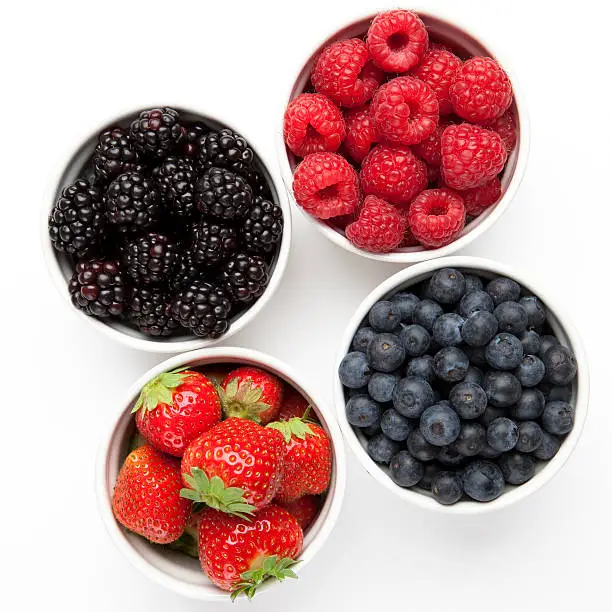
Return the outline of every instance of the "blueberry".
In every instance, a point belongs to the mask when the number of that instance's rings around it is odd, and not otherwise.
[[[372,375],[368,384],[368,392],[372,399],[378,402],[384,403],[392,400],[393,390],[399,379],[398,375],[391,373],[374,372]]]
[[[521,395],[515,405],[511,406],[509,411],[510,415],[513,419],[526,420],[531,420],[539,418],[543,413],[545,405],[545,399],[543,393],[538,389],[529,388],[522,391]]]
[[[433,299],[442,304],[453,304],[459,301],[465,292],[465,279],[463,275],[459,270],[452,268],[444,268],[435,272],[431,278],[429,288]]]
[[[540,426],[534,421],[525,421],[518,423],[519,436],[515,449],[522,453],[531,453],[541,444],[543,436],[543,432]]]
[[[471,457],[480,453],[483,448],[487,445],[487,441],[485,428],[480,424],[473,422],[467,422],[462,424],[458,438],[452,443],[451,448],[464,457]]]
[[[399,307],[402,323],[411,323],[413,320],[413,313],[416,306],[420,301],[418,297],[412,293],[404,292],[398,292],[391,297],[390,300]]]
[[[407,441],[407,447],[412,456],[416,458],[417,460],[425,462],[435,459],[440,451],[440,447],[431,444],[426,440],[421,432],[417,427],[410,432]]]
[[[460,477],[456,473],[448,471],[440,471],[432,479],[431,486],[431,490],[435,499],[440,503],[444,505],[451,505],[459,501],[463,494],[463,485]]]
[[[555,336],[551,335],[543,335],[540,337],[541,345],[539,355],[542,359],[544,356],[551,347],[559,345],[559,342]]]
[[[435,374],[433,368],[433,357],[430,355],[424,355],[422,356],[413,358],[409,361],[405,371],[406,376],[416,376],[425,379],[431,384],[435,378]]]
[[[508,407],[516,403],[519,399],[521,395],[521,385],[517,378],[512,374],[508,372],[490,371],[485,374],[483,385],[489,403],[497,407]]]
[[[484,367],[485,365],[488,370],[488,365],[485,354],[486,350],[486,346],[479,346],[475,347],[469,346],[465,346],[464,349],[465,353],[467,354],[472,365]]]
[[[493,312],[494,308],[494,304],[490,295],[486,292],[481,290],[466,293],[462,298],[459,305],[459,311],[462,316],[466,318],[475,312],[482,311]]]
[[[433,404],[434,399],[432,387],[425,379],[413,376],[400,379],[396,385],[393,392],[393,407],[402,415],[409,418],[416,418],[420,417],[424,410]]]
[[[423,464],[417,460],[406,450],[402,450],[395,455],[391,460],[390,465],[390,474],[393,481],[401,487],[411,487],[415,485],[422,479],[425,470]]]
[[[516,445],[518,440],[518,427],[515,422],[505,417],[501,417],[492,421],[488,426],[486,431],[487,441],[492,448],[500,452],[506,452],[513,449]]]
[[[486,311],[477,311],[468,317],[463,324],[461,332],[464,342],[472,347],[477,347],[484,346],[496,335],[498,328],[498,322],[496,318],[493,314]]]
[[[500,468],[495,464],[489,461],[483,460],[475,460],[466,467],[462,474],[463,487],[466,494],[476,501],[485,502],[491,501],[500,496],[503,491],[505,484],[504,478]]]
[[[390,333],[382,333],[376,335],[368,345],[367,356],[367,360],[373,369],[382,372],[392,372],[401,366],[406,356],[404,348],[398,336]]]
[[[450,392],[449,396],[449,400],[453,408],[462,419],[474,419],[479,417],[485,412],[487,405],[487,397],[482,387],[475,383],[467,382],[464,380],[453,387]]]
[[[541,418],[542,424],[545,430],[552,434],[559,435],[566,434],[572,430],[574,423],[574,409],[569,403],[561,401],[553,401],[547,403]]]
[[[545,370],[544,364],[539,357],[532,355],[525,355],[514,372],[515,375],[523,387],[534,387],[541,382],[544,376]]]
[[[400,333],[399,336],[408,356],[414,357],[424,355],[431,345],[431,335],[424,327],[418,324],[412,324],[403,328]]]
[[[459,435],[461,424],[458,415],[455,413],[447,402],[440,402],[425,409],[421,416],[420,423],[420,430],[426,440],[431,444],[438,446],[445,446],[455,441]]]
[[[412,430],[413,426],[407,418],[398,413],[395,409],[392,408],[387,410],[382,414],[381,421],[381,430],[390,439],[398,442],[405,441]]]
[[[353,351],[358,351],[366,354],[369,342],[373,339],[377,332],[372,328],[367,326],[358,329],[353,338],[352,342],[352,346]]]
[[[517,302],[503,302],[494,309],[494,314],[498,321],[499,329],[517,336],[521,334],[527,329],[528,319],[527,313],[523,307]]]
[[[466,294],[474,291],[478,291],[483,289],[483,284],[482,280],[478,277],[474,275],[469,274],[465,274],[464,276],[466,284]]]
[[[467,382],[474,383],[481,386],[483,382],[484,378],[484,373],[478,368],[474,366],[469,366],[468,370],[465,377],[464,376],[463,382]]]
[[[424,474],[421,480],[416,484],[419,488],[430,492],[432,486],[432,482],[436,475],[441,471],[440,467],[434,464],[427,464],[424,468]]]
[[[492,421],[500,417],[506,416],[507,412],[506,408],[497,407],[490,405],[488,405],[485,411],[478,421],[486,428]]]
[[[547,314],[546,308],[540,299],[535,296],[531,295],[523,297],[519,300],[519,304],[525,309],[528,319],[528,328],[533,329],[538,329],[545,323]]]
[[[371,327],[380,332],[392,332],[398,330],[401,322],[401,311],[398,305],[390,301],[379,301],[373,305],[369,313],[368,318]]]
[[[557,345],[549,348],[546,352],[543,358],[546,380],[554,385],[561,386],[569,384],[575,378],[577,371],[577,365],[576,360],[572,352],[566,346]]]
[[[433,335],[434,341],[438,343],[441,347],[452,346],[459,346],[462,342],[461,329],[465,320],[460,315],[453,313],[447,313],[440,316],[435,322],[433,328]]]
[[[378,420],[372,425],[368,427],[362,428],[360,430],[365,436],[369,438],[381,432],[381,429],[380,420]]]
[[[508,301],[517,301],[520,297],[521,286],[513,280],[505,277],[499,277],[492,280],[487,284],[486,289],[496,305]]]
[[[453,445],[449,445],[441,448],[439,453],[437,457],[437,461],[443,465],[447,467],[458,467],[464,462],[465,458]]]
[[[500,457],[501,453],[492,448],[487,442],[479,453],[479,456],[486,459],[494,459]]]
[[[447,382],[457,382],[463,379],[467,372],[469,365],[469,360],[466,354],[460,349],[456,347],[444,347],[435,354],[433,363],[434,371],[437,377]]]
[[[511,370],[517,367],[521,361],[523,356],[523,348],[519,338],[509,333],[503,332],[496,335],[489,343],[486,348],[485,356],[490,366],[499,370]]]
[[[572,394],[572,390],[570,386],[553,386],[549,391],[546,397],[547,401],[560,401],[569,402],[571,398]]]
[[[430,332],[433,330],[433,324],[438,317],[443,314],[443,310],[440,304],[429,299],[424,299],[418,304],[417,304],[413,312],[413,322],[422,326]]]
[[[367,441],[366,449],[370,457],[377,463],[388,464],[392,458],[400,449],[399,443],[390,439],[382,433],[378,433]]]
[[[541,345],[540,337],[538,333],[532,330],[527,330],[521,334],[519,338],[523,346],[524,354],[538,355],[540,351]]]
[[[523,484],[532,478],[535,473],[535,461],[532,456],[522,453],[513,453],[504,454],[499,460],[499,465],[505,480],[510,484],[515,485],[519,485]]]
[[[346,413],[348,422],[353,426],[363,428],[371,426],[378,422],[381,417],[381,410],[379,404],[366,395],[357,395],[349,399],[346,405]]]
[[[430,290],[430,280],[428,279],[423,281],[419,284],[417,293],[421,300],[432,300],[432,296]]]
[[[557,453],[561,445],[561,439],[558,437],[543,430],[543,434],[541,444],[534,450],[533,455],[536,458],[540,460],[547,461],[553,458]]]
[[[368,359],[364,353],[355,351],[347,354],[343,359],[339,367],[339,377],[343,385],[350,388],[356,389],[367,385],[371,376],[372,371],[368,363]]]

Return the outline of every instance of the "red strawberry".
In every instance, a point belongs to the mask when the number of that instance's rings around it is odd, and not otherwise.
[[[177,540],[182,534],[188,522],[191,510],[191,504],[180,496],[182,481],[179,461],[162,453],[145,444],[131,452],[127,457],[118,475],[113,494],[112,505],[114,516],[123,526],[155,543],[166,544]]]
[[[197,502],[204,502],[209,506],[225,513],[246,516],[270,503],[279,488],[285,450],[285,443],[281,433],[271,428],[266,428],[248,419],[230,418],[221,422],[192,442],[184,453],[181,469],[186,487],[181,492],[182,496]]]
[[[136,426],[146,440],[157,449],[175,456],[182,456],[186,448],[194,439],[220,421],[221,417],[221,405],[219,397],[211,381],[198,372],[183,369],[161,374],[145,385],[132,411],[136,413]]]
[[[287,510],[296,519],[304,531],[312,524],[319,511],[321,499],[317,496],[311,495],[306,495],[292,502],[286,504],[278,502],[278,505]]]
[[[211,509],[204,510],[199,526],[199,541],[200,561],[204,571],[212,582],[224,590],[232,591],[231,598],[235,599],[239,594],[245,594],[250,600],[254,595],[257,588],[267,578],[275,578],[281,581],[287,578],[298,578],[290,568],[296,564],[295,558],[300,554],[303,546],[303,535],[302,530],[296,519],[284,509],[274,505],[270,505],[260,511],[250,520],[221,513]]]
[[[255,367],[245,366],[231,371],[227,374],[222,383],[219,392],[224,414],[228,417],[248,418],[258,423],[266,424],[274,419],[278,412],[283,398],[284,385],[280,379],[266,371]]]
[[[282,404],[279,412],[276,418],[280,421],[286,421],[295,417],[301,418],[305,416],[309,408],[309,404],[307,400],[293,388],[287,388],[285,392]],[[315,414],[309,411],[308,414],[308,420],[319,422]]]

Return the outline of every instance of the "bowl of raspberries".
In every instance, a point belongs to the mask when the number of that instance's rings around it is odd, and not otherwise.
[[[245,138],[226,124],[187,109],[160,107],[127,113],[105,124],[86,139],[72,156],[57,184],[50,208],[44,211],[44,249],[53,279],[75,310],[104,333],[133,347],[160,352],[177,352],[210,345],[244,327],[267,302],[280,281],[287,261],[290,239],[290,214],[284,195],[276,187],[268,166]]]
[[[469,243],[497,221],[512,200],[524,173],[528,152],[528,131],[525,104],[505,61],[499,62],[488,46],[459,26],[432,15],[398,8],[355,21],[323,42],[304,64],[292,86],[278,138],[280,164],[287,191],[304,214],[331,240],[348,251],[383,261],[413,263],[451,254]]]
[[[496,261],[471,257],[452,257],[417,264],[390,277],[366,298],[350,322],[342,344],[336,386],[337,411],[343,434],[363,465],[374,478],[403,499],[431,509],[457,513],[475,513],[507,506],[535,492],[558,473],[576,446],[586,418],[589,388],[587,363],[579,336],[560,308],[531,281]]]
[[[249,598],[279,582],[292,582],[325,542],[337,519],[344,494],[345,466],[343,439],[335,417],[286,365],[267,355],[241,348],[211,348],[176,356],[151,369],[131,388],[100,449],[96,487],[102,518],[113,541],[134,566],[153,580],[181,594],[203,600]]]

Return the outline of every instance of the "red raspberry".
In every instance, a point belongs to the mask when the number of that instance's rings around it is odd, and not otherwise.
[[[389,72],[405,72],[419,63],[428,46],[428,34],[424,24],[415,12],[399,9],[380,13],[373,20],[367,34],[367,45],[375,64],[383,70]]]
[[[346,227],[346,236],[356,247],[375,253],[383,253],[393,251],[401,242],[404,235],[405,221],[400,212],[392,205],[373,195],[368,195],[365,199],[357,220]]]
[[[483,127],[494,131],[500,135],[509,155],[514,148],[517,140],[517,131],[516,120],[514,112],[512,109],[508,109],[502,116],[492,121],[483,124]]]
[[[343,144],[348,155],[357,163],[361,163],[372,147],[378,138],[374,126],[370,113],[370,106],[369,103],[364,106],[346,111],[344,115],[346,127],[346,136]]]
[[[363,161],[360,173],[361,184],[365,194],[373,194],[395,204],[407,203],[427,186],[427,169],[425,163],[416,157],[409,147],[392,147],[382,144],[373,148]]]
[[[341,111],[329,99],[322,95],[306,93],[300,95],[290,102],[285,113],[283,130],[285,142],[291,151],[302,158],[312,153],[323,151],[335,152],[340,146],[345,135],[345,126]]]
[[[349,39],[336,42],[325,48],[315,61],[312,73],[312,83],[318,92],[325,95],[338,105],[349,107],[361,106],[371,98],[383,79],[383,73],[371,62],[369,52],[364,42],[359,39]]]
[[[408,216],[409,225],[415,237],[422,245],[432,248],[437,248],[451,243],[464,227],[466,211],[461,196],[450,189],[433,189],[424,191],[415,198],[410,205]]]
[[[435,46],[428,49],[420,63],[412,72],[415,77],[424,82],[432,89],[439,103],[439,115],[447,115],[453,113],[453,108],[449,96],[449,88],[456,72],[462,64],[461,59],[448,50]]]
[[[419,143],[415,144],[412,148],[414,152],[430,166],[434,166],[439,167],[441,164],[441,159],[442,155],[441,150],[441,138],[444,131],[449,124],[448,122],[443,122],[438,125],[433,133]]]
[[[512,87],[508,76],[494,59],[487,57],[473,57],[466,61],[456,72],[449,90],[450,99],[456,114],[468,121],[477,123],[489,121],[501,116],[510,105],[512,98]]]
[[[467,215],[474,217],[478,216],[488,207],[498,201],[501,195],[501,181],[495,177],[481,186],[470,189],[461,192],[466,210]]]
[[[408,217],[409,208],[403,206],[398,208],[398,210],[402,216],[404,224],[404,232],[402,240],[399,246],[401,248],[411,247],[415,246],[419,246],[419,243],[414,236],[410,228]]]
[[[427,175],[428,185],[436,185],[440,179],[441,176],[440,171],[440,166],[428,165],[427,168]]]
[[[478,126],[463,123],[458,125],[450,125],[444,131],[442,137],[442,177],[446,185],[454,189],[463,190],[479,186],[496,176],[503,168],[507,158],[507,153],[501,138],[497,133]]]
[[[307,155],[295,170],[293,184],[293,192],[297,203],[313,216],[317,218],[324,219],[351,213],[357,206],[359,199],[359,180],[356,171],[343,157],[335,153],[323,152]]]

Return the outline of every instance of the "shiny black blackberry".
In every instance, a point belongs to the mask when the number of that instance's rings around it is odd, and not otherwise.
[[[153,170],[153,177],[157,180],[161,198],[165,208],[171,216],[180,219],[189,218],[195,210],[194,182],[196,177],[192,160],[185,157],[169,157]]]
[[[195,263],[193,254],[189,251],[184,251],[178,264],[174,271],[171,275],[169,281],[169,286],[172,291],[178,291],[189,285],[194,280],[202,274],[202,268]]]
[[[260,196],[266,199],[271,199],[271,190],[268,181],[262,173],[256,170],[252,170],[247,173],[245,177],[253,192],[254,197]]]
[[[238,249],[238,241],[237,232],[235,228],[231,226],[203,219],[192,226],[190,234],[191,247],[190,249],[195,263],[200,265],[204,264],[211,265],[215,265],[226,259]]]
[[[153,337],[169,336],[180,327],[179,320],[172,314],[172,297],[168,291],[159,287],[134,287],[130,292],[128,302],[128,319],[144,333]]]
[[[262,295],[269,281],[268,267],[264,259],[258,256],[244,253],[240,253],[230,257],[221,267],[218,278],[221,285],[234,301],[249,302]]]
[[[49,216],[48,223],[49,235],[54,248],[59,251],[64,252],[79,258],[93,251],[103,240],[106,222],[104,211],[102,194],[99,189],[91,185],[83,179],[79,179],[64,188]]]
[[[255,197],[253,205],[248,212],[241,229],[241,235],[242,241],[247,250],[253,252],[262,252],[271,253],[282,238],[283,226],[283,216],[282,209],[276,204],[260,197]]]
[[[146,228],[158,221],[162,212],[158,188],[155,181],[137,172],[129,172],[120,175],[110,183],[105,196],[105,207],[107,219],[113,224],[121,227],[123,231],[129,232],[130,227]]]
[[[69,283],[69,290],[73,305],[91,316],[102,318],[121,315],[125,308],[126,294],[123,277],[118,263],[114,261],[93,260],[88,262],[79,262],[76,266],[76,270]]]
[[[166,107],[143,110],[130,125],[130,135],[137,150],[152,158],[160,159],[175,151],[184,138],[184,129],[179,122],[179,114],[176,110]]]
[[[177,294],[173,302],[172,311],[182,326],[187,328],[200,337],[209,338],[218,338],[224,334],[229,327],[229,317],[231,309],[231,303],[225,291],[218,286],[199,278],[194,281],[186,288]]]
[[[183,154],[189,157],[197,157],[199,149],[198,144],[201,138],[207,134],[210,130],[203,122],[196,122],[185,124],[185,136],[183,146]]]
[[[251,188],[243,177],[229,170],[217,167],[213,167],[197,180],[195,190],[198,209],[205,215],[221,219],[235,219],[246,216],[251,206],[253,196]]]
[[[127,275],[137,284],[155,284],[164,282],[170,278],[180,261],[180,249],[178,244],[170,240],[167,236],[157,233],[149,233],[128,242],[124,250],[122,260]]]
[[[95,172],[97,178],[103,181],[108,181],[123,173],[136,170],[139,162],[139,156],[128,133],[121,128],[117,127],[106,131],[101,134],[92,159]]]
[[[198,158],[201,165],[204,170],[214,166],[229,169],[236,173],[246,176],[250,170],[254,155],[246,140],[241,136],[227,128],[217,131],[213,131],[200,138],[198,145]]]

